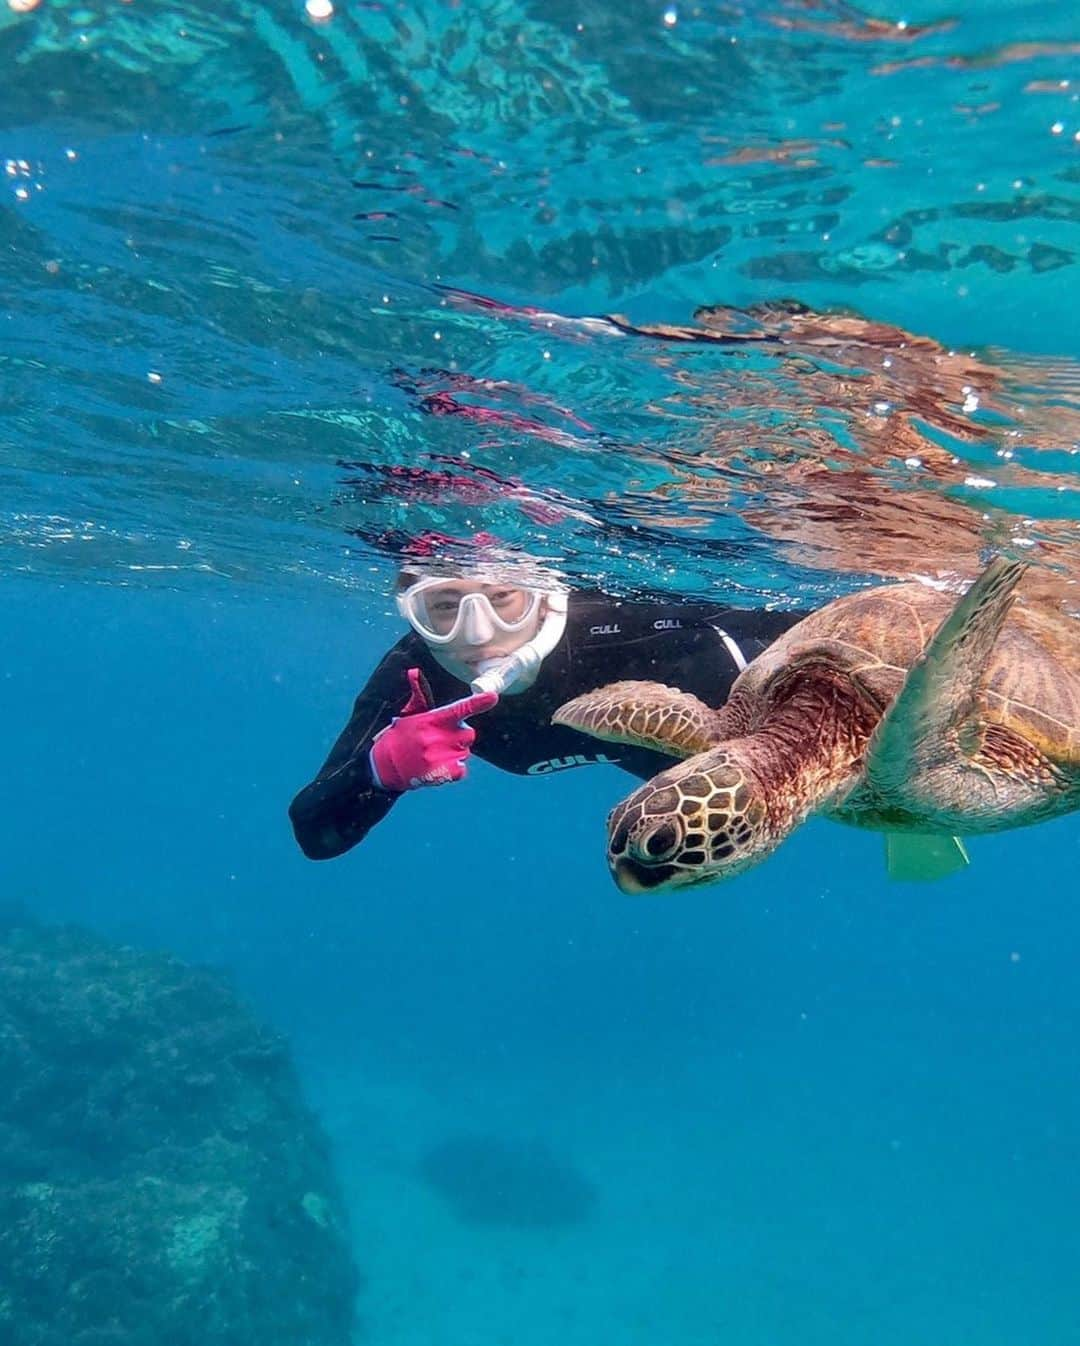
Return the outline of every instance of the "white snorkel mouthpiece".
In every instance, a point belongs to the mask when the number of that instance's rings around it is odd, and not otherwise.
[[[563,592],[550,592],[545,595],[546,612],[537,634],[529,641],[505,657],[484,662],[478,666],[478,676],[469,684],[473,693],[494,691],[501,696],[522,680],[533,681],[544,658],[551,653],[562,637],[567,623],[568,595]]]
[[[473,693],[487,692],[491,691],[501,695],[525,677],[538,671],[541,660],[531,643],[503,658],[484,661],[478,668],[478,676],[471,681],[470,688]]]

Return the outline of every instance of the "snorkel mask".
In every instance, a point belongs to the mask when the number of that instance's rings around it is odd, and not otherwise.
[[[561,591],[479,580],[486,588],[461,592],[455,588],[461,578],[430,576],[419,580],[397,595],[397,606],[402,616],[429,646],[436,657],[450,645],[481,645],[500,636],[517,636],[535,627],[535,633],[509,654],[480,663],[470,684],[472,692],[491,691],[501,694],[536,674],[543,659],[556,647],[564,632],[567,619],[568,594]]]

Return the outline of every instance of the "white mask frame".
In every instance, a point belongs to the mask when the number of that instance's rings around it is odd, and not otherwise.
[[[424,641],[433,646],[445,646],[459,640],[464,630],[468,643],[482,644],[499,633],[509,635],[518,634],[533,624],[546,591],[508,583],[506,587],[526,594],[526,606],[521,616],[509,622],[496,611],[487,594],[482,591],[470,591],[461,596],[454,620],[446,632],[437,632],[426,622],[423,601],[424,593],[454,582],[455,577],[436,577],[429,576],[418,581],[396,596],[398,611]]]

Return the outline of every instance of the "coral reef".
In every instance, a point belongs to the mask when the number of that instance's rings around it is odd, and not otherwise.
[[[578,1170],[556,1156],[544,1142],[484,1134],[463,1134],[450,1137],[430,1148],[420,1160],[420,1177],[446,1201],[457,1217],[465,1223],[541,1228],[569,1225],[586,1219],[597,1195],[593,1186]]]
[[[345,1219],[322,1132],[304,1106],[284,1042],[249,1017],[220,978],[170,958],[107,944],[82,930],[10,923],[0,927],[0,1346],[313,1346],[348,1346],[357,1281],[349,1250]]]

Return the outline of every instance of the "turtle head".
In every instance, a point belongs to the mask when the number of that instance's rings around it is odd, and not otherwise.
[[[772,834],[762,788],[753,772],[731,751],[721,749],[699,754],[651,779],[616,807],[608,818],[608,860],[614,879],[623,893],[638,894],[735,876],[765,856],[781,838]]]

